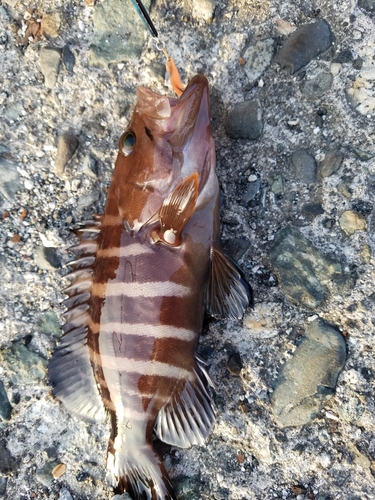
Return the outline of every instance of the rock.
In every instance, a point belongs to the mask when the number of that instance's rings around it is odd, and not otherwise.
[[[0,440],[0,473],[5,474],[12,472],[17,468],[17,460],[13,457],[12,456],[6,445],[6,441],[7,440],[4,439]]]
[[[62,488],[59,495],[58,500],[73,500],[73,498],[70,492],[66,488]]]
[[[259,191],[261,183],[260,179],[258,178],[257,180],[248,184],[245,192],[242,196],[241,199],[241,203],[245,206],[247,206],[249,202],[253,200]]]
[[[222,245],[226,253],[237,262],[238,262],[250,247],[250,242],[248,239],[239,237],[241,238],[232,238],[229,240],[225,240]]]
[[[238,352],[234,352],[236,353],[231,354],[226,365],[227,370],[232,374],[236,376],[239,376],[243,366],[240,354]]]
[[[320,305],[323,301],[327,299],[329,294],[326,284],[333,279],[342,274],[341,265],[332,259],[322,254],[297,230],[288,226],[279,231],[276,235],[274,243],[270,249],[269,258],[272,265],[281,281],[281,286],[285,294],[292,300],[305,307],[313,309]]]
[[[371,159],[375,156],[375,153],[358,148],[353,148],[349,149],[361,160],[363,161],[367,161]]]
[[[262,110],[260,102],[258,99],[253,99],[236,104],[229,114],[225,126],[226,134],[233,139],[257,139],[260,135],[263,129],[263,125]]]
[[[208,23],[212,22],[214,11],[215,5],[214,0],[193,0],[188,2],[192,8],[192,14],[194,18],[198,20],[202,20]]]
[[[56,248],[50,247],[38,246],[35,253],[34,258],[36,264],[40,269],[53,271],[61,267],[61,261],[59,257],[56,252]]]
[[[321,204],[317,203],[311,203],[303,205],[302,209],[302,213],[303,212],[309,215],[315,216],[320,215],[324,213],[324,209],[322,208]]]
[[[364,412],[364,406],[361,402],[357,397],[349,396],[345,401],[341,402],[337,407],[337,411],[340,417],[345,421],[354,423],[359,421]]]
[[[243,68],[250,82],[256,81],[264,72],[270,65],[274,54],[274,39],[267,39],[258,41],[253,45],[247,48],[243,55],[243,59],[245,60],[245,64]]]
[[[63,48],[62,54],[62,58],[65,69],[70,73],[73,73],[73,69],[75,64],[75,56],[73,52],[70,49],[69,45],[65,45]]]
[[[12,406],[11,406],[5,390],[4,385],[2,381],[0,381],[0,418],[7,421],[10,420],[12,410]]]
[[[291,164],[294,176],[299,179],[300,182],[305,183],[312,183],[316,181],[316,162],[314,157],[309,153],[303,149],[299,149],[294,152],[291,156]]]
[[[352,190],[350,186],[346,183],[345,182],[341,182],[338,187],[338,192],[348,199],[351,199],[352,195]]]
[[[53,468],[52,473],[54,479],[58,479],[63,475],[65,474],[66,470],[66,465],[61,463],[60,463]]]
[[[122,494],[117,494],[112,497],[111,500],[132,500],[129,494],[128,493],[124,493]]]
[[[56,315],[53,311],[48,311],[36,322],[36,328],[43,333],[50,335],[54,337],[59,337],[61,334],[60,324],[59,320]]]
[[[262,339],[274,337],[278,334],[278,322],[282,315],[282,311],[281,304],[274,302],[266,302],[262,303],[256,303],[252,311],[243,318],[243,326],[248,330],[250,335]]]
[[[289,68],[292,74],[308,64],[311,60],[327,50],[332,45],[332,37],[329,24],[324,19],[314,23],[301,26],[290,35],[276,55],[274,60],[283,67]]]
[[[147,34],[147,30],[133,6],[129,1],[125,3],[121,0],[104,0],[96,5],[94,13],[94,27],[93,42],[90,49],[89,58],[90,65],[99,66],[106,68],[111,63],[118,63],[133,58],[139,58]],[[145,0],[143,4],[149,12],[151,0]]]
[[[75,135],[69,132],[65,132],[59,137],[56,156],[55,165],[56,174],[60,177],[63,175],[66,166],[69,161],[73,156],[79,145],[79,142]]]
[[[364,9],[371,14],[375,14],[375,0],[359,0],[358,2],[358,6]]]
[[[37,354],[28,350],[23,344],[15,344],[9,349],[0,351],[0,359],[4,364],[11,382],[16,385],[31,385],[37,383],[45,378],[46,374],[47,362]]]
[[[22,102],[18,101],[16,102],[12,102],[7,105],[4,110],[4,117],[10,121],[18,121],[22,116],[26,115],[26,112],[22,103]]]
[[[361,261],[365,264],[369,264],[371,263],[372,255],[372,251],[370,246],[368,245],[363,245],[360,250],[360,257]]]
[[[197,489],[197,485],[200,481],[200,475],[193,476],[177,476],[173,482],[174,490],[179,499],[180,500],[197,500],[201,498],[201,495],[198,495]]]
[[[316,319],[307,326],[303,341],[297,348],[292,358],[287,361],[282,368],[275,383],[275,387],[272,397],[272,405],[277,423],[281,427],[304,425],[312,421],[319,413],[327,401],[333,396],[338,376],[344,365],[346,358],[346,344],[344,338],[340,332],[320,319]]]
[[[362,69],[359,75],[347,92],[347,97],[350,104],[360,115],[375,115],[375,67],[367,67]]]
[[[334,173],[337,172],[341,165],[343,160],[343,156],[339,153],[332,151],[327,151],[324,158],[318,165],[318,169],[319,175],[323,178],[328,177]]]
[[[10,159],[5,159],[0,154],[0,192],[7,200],[11,201],[14,199],[17,192],[21,186],[20,177],[17,168],[17,164]]]
[[[331,88],[333,81],[333,75],[330,73],[323,72],[319,74],[314,78],[309,80],[305,80],[301,85],[301,91],[305,96],[313,98],[321,96]]]
[[[271,190],[275,195],[278,195],[283,193],[283,180],[281,175],[280,174],[276,174],[272,179]]]
[[[60,22],[60,16],[58,12],[56,12],[52,15],[44,13],[41,20],[41,26],[43,30],[44,34],[48,35],[48,37],[56,38],[59,34]]]
[[[53,471],[55,467],[59,465],[59,461],[55,460],[50,460],[45,463],[42,467],[36,470],[36,477],[40,483],[44,485],[45,487],[49,488],[52,486],[54,478],[53,475]]]
[[[358,231],[367,229],[366,219],[360,212],[348,210],[343,212],[339,219],[339,223],[341,228],[346,235],[351,235]]]
[[[56,83],[59,72],[61,60],[61,56],[62,52],[61,49],[49,47],[43,47],[40,52],[40,61],[41,69],[45,79],[45,86],[50,89],[53,89]]]
[[[6,492],[7,482],[7,477],[0,477],[0,496],[4,496]]]

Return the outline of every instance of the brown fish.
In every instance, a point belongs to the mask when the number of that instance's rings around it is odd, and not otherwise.
[[[212,384],[203,362],[195,355],[205,311],[216,317],[240,318],[252,299],[250,288],[236,264],[219,249],[219,188],[215,170],[215,153],[210,124],[208,82],[204,76],[197,75],[190,82],[179,99],[162,96],[142,87],[137,89],[138,101],[130,123],[119,142],[119,151],[103,216],[97,216],[80,231],[80,242],[73,250],[78,258],[73,262],[72,283],[67,289],[65,333],[50,362],[49,371],[54,395],[73,413],[83,418],[100,421],[110,413],[112,428],[108,451],[107,480],[119,492],[128,491],[134,500],[142,499],[161,500],[176,499],[169,477],[153,445],[153,431],[164,442],[184,448],[204,443],[214,423],[214,410],[208,386]]]

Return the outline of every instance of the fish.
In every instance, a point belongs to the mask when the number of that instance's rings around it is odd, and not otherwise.
[[[134,500],[177,500],[176,495],[165,467],[153,444],[154,434],[164,443],[183,448],[204,444],[214,424],[216,411],[212,399],[213,384],[204,361],[195,353],[206,313],[215,318],[239,319],[253,300],[252,290],[239,267],[220,247],[219,184],[215,169],[215,147],[210,124],[208,80],[202,75],[195,75],[178,98],[164,96],[142,86],[137,88],[137,102],[130,122],[119,141],[119,150],[107,196],[104,213],[93,217],[78,229],[79,243],[71,249],[75,256],[70,274],[71,284],[66,288],[64,333],[49,362],[49,378],[53,394],[71,414],[93,422],[109,419],[111,424],[107,461],[107,480],[117,493],[127,491]]]

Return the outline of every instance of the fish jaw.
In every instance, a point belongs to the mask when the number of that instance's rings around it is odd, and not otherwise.
[[[112,205],[107,212],[119,216],[130,227],[136,226],[140,227],[156,214],[165,200],[181,181],[197,172],[199,179],[199,193],[205,191],[210,197],[215,189],[204,190],[207,180],[214,181],[215,155],[209,116],[209,92],[207,79],[201,75],[196,75],[190,82],[179,99],[165,97],[143,87],[137,89],[137,104],[127,131],[131,131],[135,137],[135,145],[133,151],[126,156],[120,148],[113,176],[114,181],[111,186],[108,199]]]

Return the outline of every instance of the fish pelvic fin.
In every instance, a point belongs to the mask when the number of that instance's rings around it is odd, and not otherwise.
[[[128,492],[133,500],[177,500],[170,479],[160,458],[150,443],[137,444],[128,442],[125,435],[120,432],[109,445],[107,467],[107,482],[114,488],[116,493]]]

